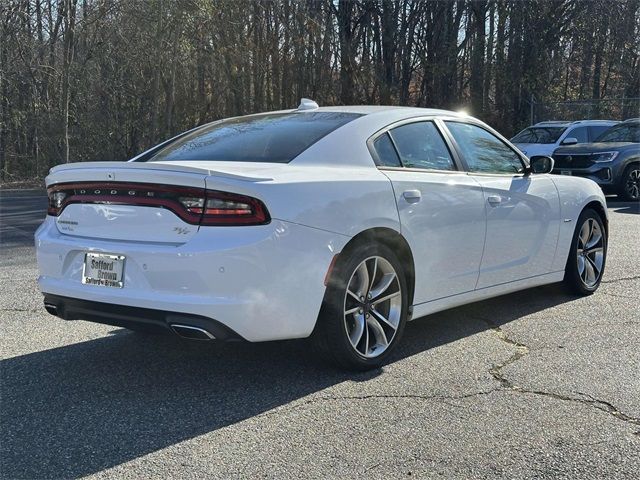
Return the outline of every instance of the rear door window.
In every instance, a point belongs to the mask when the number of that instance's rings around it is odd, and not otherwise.
[[[524,130],[511,139],[511,143],[529,144],[551,144],[555,143],[566,129],[566,127],[529,127]]]
[[[436,170],[456,170],[455,165],[451,155],[442,137],[433,122],[427,121],[413,123],[402,125],[393,129],[389,132],[397,148],[403,167]]]
[[[384,133],[375,140],[373,144],[376,155],[375,162],[377,166],[396,167],[402,167],[400,160],[388,133]]]

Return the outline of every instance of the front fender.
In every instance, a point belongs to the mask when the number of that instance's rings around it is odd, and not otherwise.
[[[580,215],[587,205],[596,202],[600,204],[605,216],[605,223],[608,223],[608,214],[606,200],[605,196],[600,187],[594,182],[588,179],[577,177],[550,175],[558,191],[560,202],[560,211],[561,219],[559,235],[553,266],[553,271],[559,271],[564,270],[578,219]]]

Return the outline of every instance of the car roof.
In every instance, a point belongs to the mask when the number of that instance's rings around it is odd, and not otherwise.
[[[620,122],[619,121],[611,120],[579,120],[577,121],[549,121],[539,122],[531,126],[540,127],[546,126],[565,127],[573,125],[583,124],[592,125],[614,125]]]
[[[465,120],[476,123],[483,123],[462,112],[458,112],[436,109],[413,107],[385,106],[335,106],[286,111],[302,115],[315,112],[325,113],[334,112],[358,114],[358,118],[346,123],[325,136],[312,145],[295,158],[291,163],[321,166],[356,166],[375,167],[367,145],[367,140],[377,133],[399,122],[409,121],[432,117],[445,119],[450,118]],[[359,138],[363,141],[353,141]]]
[[[321,107],[308,111],[323,112],[330,112],[353,113],[364,115],[386,112],[403,112],[410,116],[420,115],[429,116],[460,116],[461,113],[446,110],[438,109],[415,107],[396,106],[374,105],[352,105],[348,106],[333,106]]]

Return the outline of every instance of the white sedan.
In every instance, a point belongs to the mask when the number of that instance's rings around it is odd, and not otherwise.
[[[320,108],[305,100],[298,109],[228,119],[201,126],[158,145],[127,162],[91,162],[55,166],[46,180],[49,198],[48,216],[36,234],[40,286],[47,311],[66,320],[82,319],[139,330],[164,329],[188,338],[259,341],[311,337],[325,357],[346,368],[364,369],[381,365],[399,341],[407,321],[445,309],[518,290],[561,281],[578,293],[589,294],[598,289],[605,266],[608,221],[605,199],[597,184],[582,178],[549,175],[553,160],[543,156],[530,161],[493,129],[474,118],[448,111],[414,108],[368,106]]]

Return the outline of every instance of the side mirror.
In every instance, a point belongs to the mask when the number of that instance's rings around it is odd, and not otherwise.
[[[578,143],[578,142],[577,138],[571,137],[567,137],[561,142],[563,146],[564,145],[574,145]]]
[[[554,162],[553,158],[546,156],[533,156],[530,160],[530,173],[539,174],[549,173],[553,170],[554,166]]]

